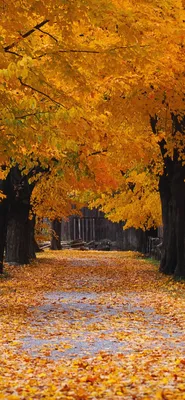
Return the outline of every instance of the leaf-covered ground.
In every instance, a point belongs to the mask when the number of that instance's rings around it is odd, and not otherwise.
[[[0,293],[1,297],[0,308],[1,315],[0,322],[0,399],[11,400],[22,399],[61,399],[80,400],[101,399],[112,400],[185,399],[185,282],[174,282],[171,278],[162,276],[155,265],[130,252],[99,252],[87,251],[83,252],[69,250],[55,252],[47,251],[39,255],[39,259],[31,266],[15,267],[5,267],[9,277],[0,280]]]

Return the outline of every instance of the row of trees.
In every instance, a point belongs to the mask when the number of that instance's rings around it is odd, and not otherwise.
[[[147,229],[163,222],[164,232],[161,271],[185,277],[185,170],[184,103],[185,13],[183,1],[166,0],[161,3],[156,0],[149,1],[103,0],[73,1],[69,3],[62,0],[23,2],[9,0],[1,5],[0,37],[1,44],[0,73],[0,164],[1,192],[2,200],[0,206],[0,260],[2,273],[3,256],[5,244],[7,261],[27,263],[32,254],[33,232],[35,214],[39,217],[60,218],[71,213],[71,205],[75,202],[80,205],[100,206],[113,221],[125,220],[128,226]],[[11,248],[17,237],[16,247]]]

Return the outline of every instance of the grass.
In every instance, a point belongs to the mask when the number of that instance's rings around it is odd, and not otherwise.
[[[160,263],[160,261],[155,259],[151,257],[146,257],[144,254],[143,259],[143,260],[147,262],[148,263],[152,264],[159,267]]]

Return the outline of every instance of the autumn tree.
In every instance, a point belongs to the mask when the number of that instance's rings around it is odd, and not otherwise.
[[[97,99],[97,107],[104,117],[112,149],[110,150],[115,158],[115,169],[119,168],[123,172],[119,190],[115,193],[109,191],[99,198],[94,205],[102,204],[104,210],[113,220],[125,219],[128,226],[142,227],[146,229],[151,224],[160,222],[160,205],[158,191],[160,195],[164,233],[161,265],[160,270],[165,273],[185,277],[185,250],[184,246],[185,230],[184,218],[185,204],[185,174],[184,163],[185,159],[184,116],[184,26],[185,15],[184,3],[170,1],[160,4],[156,1],[148,2],[144,1],[136,2],[114,1],[117,8],[114,16],[118,13],[117,31],[122,40],[124,51],[120,52],[115,51],[114,64],[111,64],[112,70],[106,75],[107,70],[104,68],[104,75],[101,87],[102,93],[102,98]]]
[[[39,1],[19,3],[9,0],[1,6],[2,15],[0,28],[1,46],[0,98],[1,102],[1,165],[9,169],[17,163],[25,172],[36,166],[38,161],[43,168],[47,168],[51,159],[57,159],[58,171],[63,171],[66,160],[84,174],[86,169],[92,172],[93,179],[99,178],[99,189],[94,193],[105,192],[110,200],[110,216],[116,213],[116,203],[112,204],[113,198],[118,199],[119,194],[126,193],[127,205],[124,200],[121,213],[121,200],[118,215],[132,224],[145,227],[159,222],[160,206],[158,191],[158,182],[162,205],[164,232],[163,255],[160,269],[166,273],[174,273],[178,276],[185,276],[184,255],[184,118],[184,5],[183,1],[165,0],[162,4],[155,0],[150,1],[102,0],[97,2],[89,0],[85,3],[81,0],[68,3],[57,0],[50,2]],[[173,255],[169,250],[174,237]],[[89,175],[83,189],[88,188]],[[157,205],[152,213],[152,203]],[[170,228],[175,225],[175,232]],[[58,180],[58,172],[54,173]],[[113,173],[110,179],[110,169]],[[138,215],[142,216],[138,222]]]
[[[91,23],[87,16],[93,10],[88,11],[90,7],[76,7],[71,15],[71,5],[50,2],[46,5],[42,1],[31,4],[27,2],[21,4],[13,3],[11,0],[1,6],[2,16],[0,29],[1,33],[1,70],[0,74],[1,84],[0,92],[1,104],[1,151],[2,179],[9,183],[16,170],[18,175],[24,171],[17,181],[9,185],[9,193],[7,197],[11,210],[8,215],[9,221],[7,251],[15,234],[11,221],[19,219],[18,203],[23,205],[27,215],[24,221],[28,222],[28,213],[32,188],[26,196],[27,208],[25,204],[25,198],[21,201],[21,193],[25,195],[25,186],[28,190],[35,185],[30,180],[29,172],[39,164],[45,170],[52,159],[56,159],[60,171],[67,157],[72,163],[76,163],[75,156],[78,152],[79,143],[86,151],[86,144],[80,136],[83,129],[85,134],[89,127],[88,116],[84,110],[79,99],[82,94],[82,89],[89,91],[83,72],[76,63],[77,54],[83,52],[81,34],[79,34],[79,22],[83,16],[90,27]],[[2,229],[4,230],[4,216],[2,216]],[[25,263],[28,257],[22,259]],[[96,29],[92,27],[92,32]],[[18,188],[20,184],[24,186]],[[94,53],[93,49],[89,52]]]

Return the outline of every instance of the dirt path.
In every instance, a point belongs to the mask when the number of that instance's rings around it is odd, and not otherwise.
[[[107,252],[83,252],[70,250],[61,252],[45,252],[32,267],[8,268],[12,278],[0,283],[1,298],[1,332],[0,341],[2,351],[0,385],[0,399],[68,399],[72,400],[105,399],[157,399],[185,399],[185,284],[173,281],[159,274],[158,268],[131,253]]]

